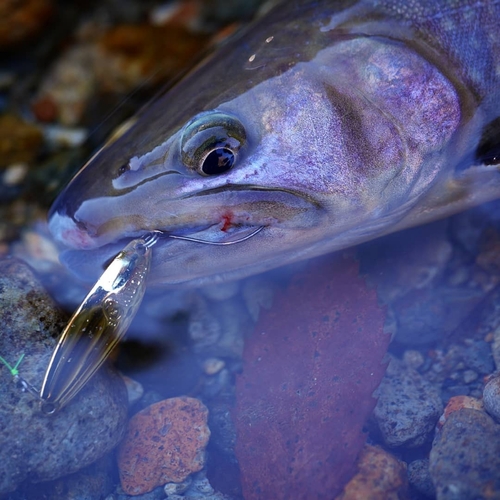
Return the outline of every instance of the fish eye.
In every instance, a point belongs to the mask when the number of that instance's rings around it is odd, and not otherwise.
[[[246,143],[246,133],[242,124],[235,116],[219,111],[210,111],[199,114],[186,124],[182,132],[180,144],[181,150],[181,158],[186,167],[204,176],[218,175],[224,173],[233,168],[240,150]]]

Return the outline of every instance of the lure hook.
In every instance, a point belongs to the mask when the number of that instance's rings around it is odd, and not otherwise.
[[[215,242],[201,239],[187,236],[169,234],[168,237],[174,239],[192,242],[198,243],[215,246],[226,246],[235,244],[240,243],[247,240],[251,238],[263,230],[265,226],[259,226],[253,231],[249,234],[241,238],[234,240],[222,242]]]

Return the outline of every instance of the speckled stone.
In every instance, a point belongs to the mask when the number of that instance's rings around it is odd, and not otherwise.
[[[30,394],[19,390],[6,366],[0,364],[0,472],[0,494],[12,491],[26,479],[35,482],[52,480],[77,471],[89,465],[114,447],[123,435],[128,410],[126,390],[123,381],[115,372],[105,369],[99,371],[73,401],[54,415],[47,415],[41,412],[36,398]],[[39,388],[58,335],[65,321],[28,266],[17,259],[0,259],[0,355],[12,365],[24,354],[24,358],[19,366],[19,374],[35,387]]]
[[[418,372],[406,366],[400,361],[393,358],[388,366],[385,377],[376,392],[378,399],[373,415],[385,443],[391,447],[403,446],[414,447],[419,446],[429,440],[443,408],[440,396],[437,390],[422,378]]]
[[[458,395],[450,398],[438,422],[437,427],[440,430],[450,415],[454,412],[464,408],[473,409],[481,411],[485,408],[482,401],[476,398],[468,396],[462,395]]]
[[[446,420],[441,431],[436,434],[430,454],[429,463],[430,473],[435,486],[438,500],[479,499],[495,499],[500,498],[500,426],[485,412],[467,408],[462,408],[450,414]]]
[[[429,498],[434,498],[436,494],[435,488],[429,471],[429,459],[418,459],[408,464],[408,480],[411,486],[422,495]]]
[[[483,392],[483,400],[484,406],[487,412],[498,422],[500,422],[500,377],[495,377],[490,380],[486,385]]]
[[[335,500],[357,500],[361,499],[380,500],[402,500],[409,499],[408,484],[405,464],[389,453],[378,447],[366,445],[361,453],[357,463],[359,471],[348,483],[341,494]]]
[[[178,397],[165,400],[152,405],[138,413],[130,420],[124,440],[119,450],[118,461],[121,483],[124,493],[135,495],[143,494],[169,482],[182,482],[191,474],[202,469],[205,463],[205,450],[210,434],[207,424],[208,410],[198,399],[185,397]]]

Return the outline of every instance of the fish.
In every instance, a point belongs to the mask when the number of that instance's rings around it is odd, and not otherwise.
[[[500,11],[499,0],[322,0],[295,0],[280,3],[221,47],[137,117],[136,123],[121,137],[98,151],[60,194],[49,212],[49,229],[64,249],[60,258],[77,276],[94,281],[107,263],[130,241],[153,230],[173,237],[160,239],[154,249],[147,286],[200,285],[238,279],[294,262],[346,248],[392,232],[441,218],[500,197],[499,111],[500,107],[500,38],[497,25]],[[216,244],[203,245],[196,239]]]

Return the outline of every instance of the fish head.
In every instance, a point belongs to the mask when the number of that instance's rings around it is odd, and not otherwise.
[[[419,53],[393,41],[367,37],[352,37],[288,60],[248,46],[244,55],[227,51],[209,60],[147,110],[127,133],[94,156],[60,195],[50,211],[49,227],[55,236],[68,249],[61,258],[76,274],[94,280],[105,265],[128,241],[153,230],[166,234],[154,247],[150,282],[154,285],[218,282],[245,276],[344,247],[378,236],[401,219],[442,173],[461,122],[460,100],[451,82]],[[203,240],[209,244],[170,238],[169,234]],[[263,229],[249,238],[258,227]]]

